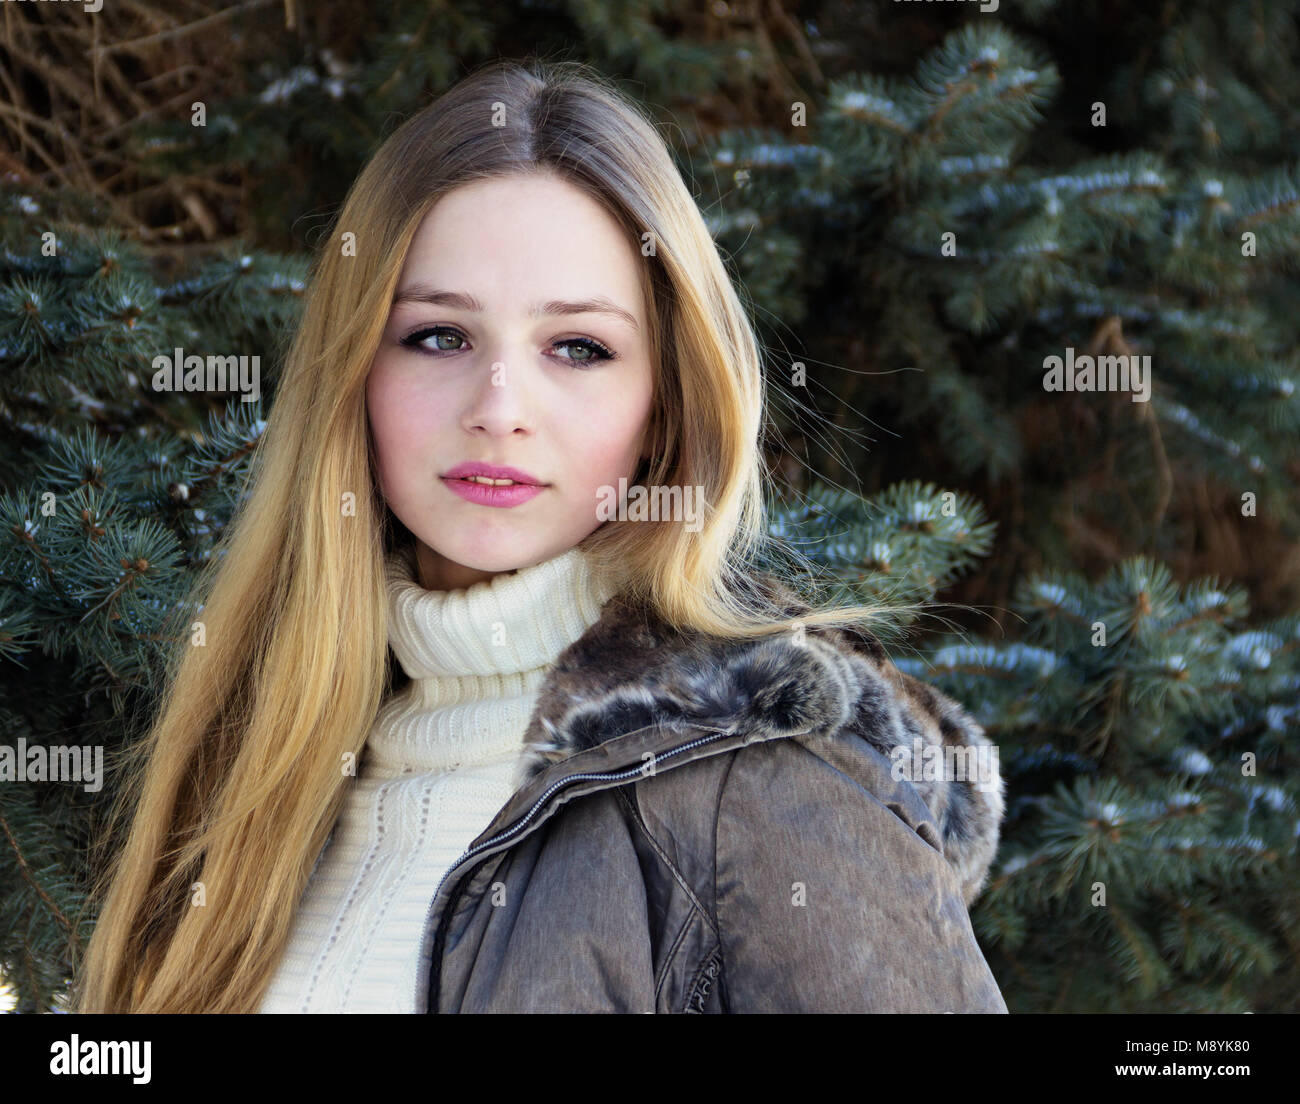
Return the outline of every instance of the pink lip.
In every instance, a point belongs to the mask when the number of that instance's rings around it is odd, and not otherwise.
[[[466,462],[457,465],[442,475],[446,479],[463,479],[473,476],[482,476],[494,479],[509,479],[521,484],[544,486],[540,480],[526,472],[512,467],[488,464],[479,462]]]
[[[543,485],[529,484],[519,484],[503,486],[488,485],[445,476],[441,479],[452,491],[468,501],[481,505],[497,507],[513,507],[528,501],[545,489]],[[508,476],[498,476],[494,478],[511,478]]]

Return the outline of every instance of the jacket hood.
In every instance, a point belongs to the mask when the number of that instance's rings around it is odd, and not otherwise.
[[[655,726],[688,734],[694,726],[752,734],[757,739],[786,737],[860,739],[909,772],[893,776],[910,779],[929,810],[967,905],[979,893],[996,850],[1004,805],[1004,788],[995,746],[965,709],[930,685],[896,669],[876,637],[860,629],[813,626],[764,638],[732,640],[672,629],[653,613],[619,592],[606,604],[598,621],[559,655],[540,693],[525,736],[524,781],[529,781],[550,765],[633,730]],[[810,610],[808,603],[772,575],[754,576],[764,603],[778,616],[795,617]],[[968,772],[932,768],[935,760],[950,765],[956,748],[966,748],[967,764],[978,755],[981,769],[977,777],[960,777]]]

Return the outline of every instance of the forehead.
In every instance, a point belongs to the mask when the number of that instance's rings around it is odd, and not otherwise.
[[[575,299],[606,295],[643,320],[646,260],[613,215],[582,189],[551,174],[489,179],[463,185],[442,196],[425,215],[412,241],[397,288],[418,284],[469,293],[488,310],[516,308],[521,302],[556,298]]]

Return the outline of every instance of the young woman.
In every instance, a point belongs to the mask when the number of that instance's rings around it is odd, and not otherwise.
[[[396,130],[359,176],[321,253],[243,505],[202,589],[206,645],[181,651],[122,809],[131,827],[103,883],[101,914],[77,981],[80,1011],[167,1012],[326,1011],[1007,1011],[967,916],[996,848],[1003,789],[987,737],[957,704],[894,668],[861,623],[869,608],[811,609],[777,578],[748,568],[764,534],[761,453],[763,386],[757,342],[702,219],[653,124],[585,66],[500,63],[479,70]],[[953,749],[982,754],[985,773],[921,771],[920,758]],[[635,510],[636,488],[652,490],[665,510]]]

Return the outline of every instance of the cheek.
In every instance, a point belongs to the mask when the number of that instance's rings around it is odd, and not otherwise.
[[[382,362],[377,360],[368,379],[366,391],[368,416],[380,473],[386,485],[400,483],[404,474],[418,470],[425,453],[437,436],[430,431],[434,405],[427,394],[404,383],[400,376],[385,371]]]
[[[620,475],[631,476],[639,461],[642,430],[649,413],[650,397],[648,393],[632,400],[612,401],[602,404],[599,416],[594,416],[590,408],[578,413],[569,422],[565,437],[570,444],[568,467],[592,486],[606,483]]]

